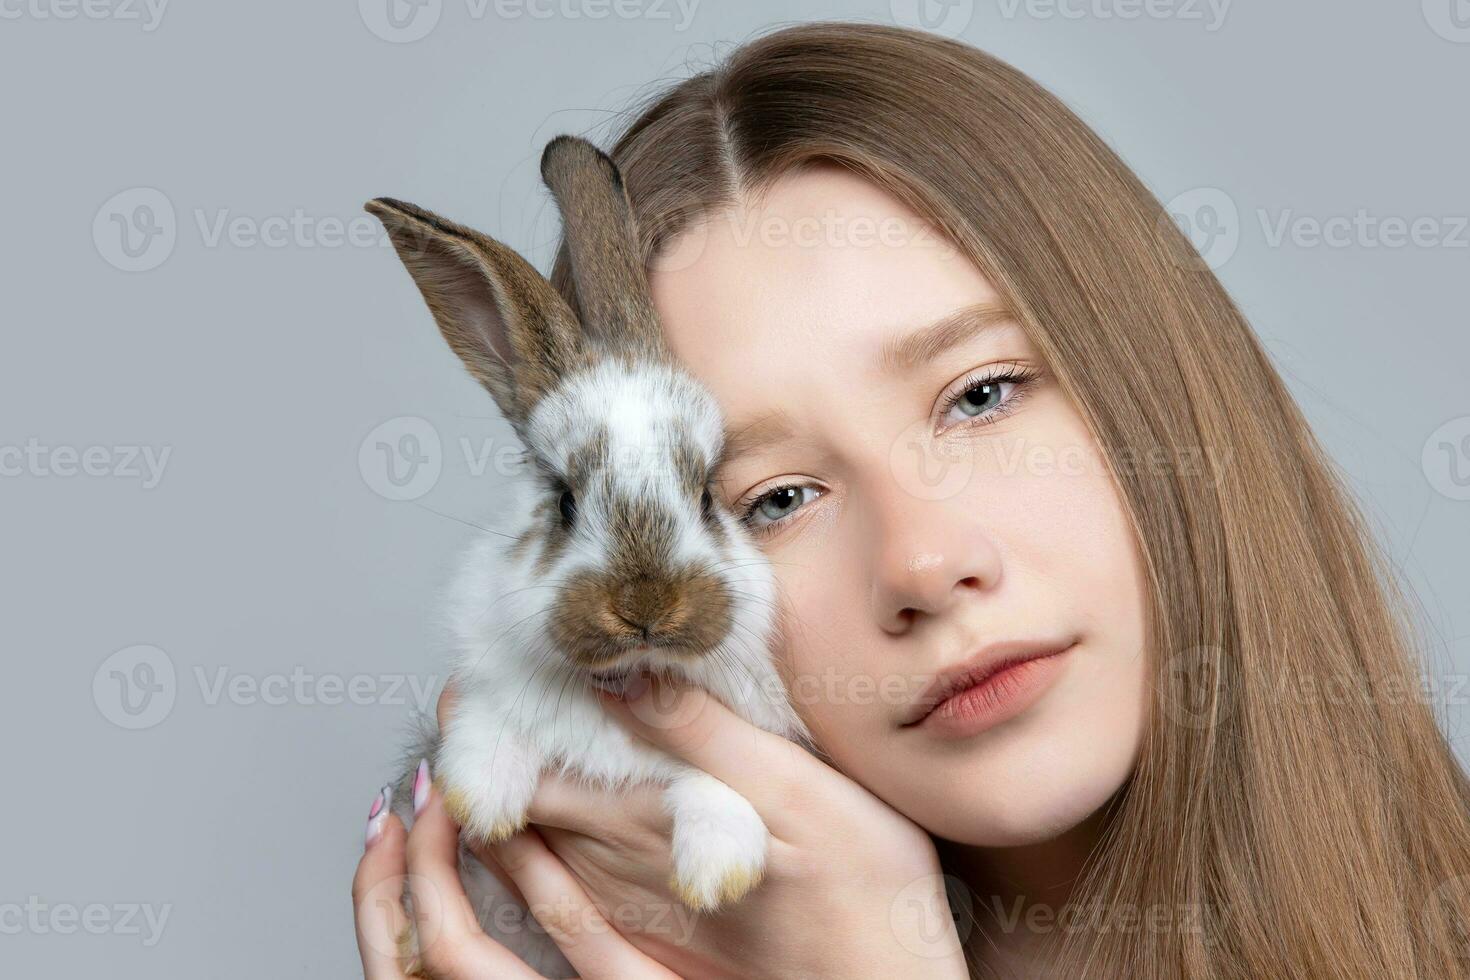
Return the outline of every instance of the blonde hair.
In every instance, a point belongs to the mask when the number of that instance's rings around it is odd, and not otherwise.
[[[1155,198],[1108,147],[1055,97],[1009,65],[959,42],[900,28],[823,21],[780,29],[738,47],[723,62],[660,93],[639,111],[610,151],[623,172],[649,262],[682,229],[808,162],[835,162],[878,184],[939,229],[991,279],[1082,414],[1104,452],[1135,529],[1150,582],[1149,644],[1156,695],[1135,772],[1107,810],[1104,834],[1072,896],[1080,908],[1197,910],[1201,927],[1074,930],[1057,943],[1051,975],[1178,978],[1292,976],[1456,977],[1466,975],[1464,929],[1469,916],[1470,787],[1420,691],[1417,632],[1401,588],[1348,491],[1242,315]],[[1177,460],[1202,450],[1197,467],[1124,465],[1129,459]],[[551,281],[574,303],[563,247]]]

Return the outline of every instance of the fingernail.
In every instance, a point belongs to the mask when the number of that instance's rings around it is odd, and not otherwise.
[[[623,694],[623,699],[628,702],[632,702],[642,696],[649,688],[649,680],[643,673],[635,673],[627,682]]]
[[[431,782],[429,766],[426,759],[421,759],[416,772],[413,785],[413,804],[415,816],[419,814],[428,799]]]
[[[368,818],[365,839],[365,849],[370,846],[382,836],[390,810],[392,795],[391,785],[384,785],[373,801]]]

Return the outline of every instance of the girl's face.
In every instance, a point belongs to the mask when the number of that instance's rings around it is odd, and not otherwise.
[[[971,846],[1011,846],[1048,840],[1084,821],[1120,787],[1132,769],[1145,722],[1145,576],[1133,535],[1099,449],[1078,413],[985,277],[896,199],[845,170],[825,166],[785,176],[764,195],[689,230],[660,255],[651,272],[654,301],[674,353],[713,393],[726,414],[731,454],[717,475],[726,502],[744,515],[777,572],[784,612],[779,653],[787,684],[819,744],[836,766],[932,833]],[[995,645],[1018,641],[1062,652],[1005,672],[936,708],[929,684],[967,665],[992,665]]]

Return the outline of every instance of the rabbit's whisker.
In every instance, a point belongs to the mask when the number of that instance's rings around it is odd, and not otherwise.
[[[415,506],[430,513],[445,519],[454,521],[463,525],[477,529],[485,533],[515,541],[517,536],[493,529],[484,526],[469,520],[435,510],[419,501],[410,501]]]

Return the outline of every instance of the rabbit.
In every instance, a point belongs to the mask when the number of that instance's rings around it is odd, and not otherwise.
[[[712,395],[672,358],[653,309],[629,199],[616,163],[585,139],[563,134],[546,145],[541,176],[560,206],[571,265],[576,311],[526,260],[502,243],[407,203],[381,197],[365,205],[383,224],[449,345],[490,394],[522,443],[531,475],[518,481],[491,527],[467,548],[446,607],[457,656],[451,675],[458,697],[442,733],[427,732],[424,749],[448,811],[462,828],[461,874],[484,928],[546,975],[569,975],[571,968],[543,932],[496,935],[491,915],[511,897],[462,842],[503,840],[522,829],[541,773],[558,770],[600,786],[658,783],[673,826],[671,888],[689,909],[706,912],[739,900],[762,879],[769,833],[753,806],[726,784],[632,736],[602,710],[594,688],[618,691],[635,667],[704,688],[752,724],[803,744],[811,741],[779,678],[769,647],[777,609],[774,575],[742,523],[711,490],[724,445],[724,418]],[[409,820],[413,768],[399,781],[396,810]],[[400,953],[414,960],[414,938],[406,936]]]

